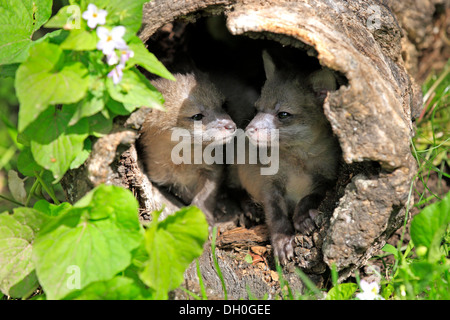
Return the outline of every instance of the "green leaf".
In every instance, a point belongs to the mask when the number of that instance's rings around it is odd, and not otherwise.
[[[28,176],[34,176],[36,171],[40,172],[39,171],[43,168],[38,164],[37,164],[32,155],[30,147],[25,147],[20,153],[18,157],[18,161],[17,163],[18,169],[23,175]]]
[[[390,253],[394,255],[394,256],[398,261],[399,257],[398,250],[393,246],[389,244],[385,244],[385,246],[381,249],[384,251],[388,253]]]
[[[16,200],[22,203],[25,203],[27,198],[27,193],[25,189],[25,186],[24,179],[21,179],[18,174],[15,170],[9,170],[8,173],[8,190],[9,188],[11,194],[14,198]]]
[[[54,107],[50,107],[39,116],[38,120],[31,125],[27,129],[25,133],[31,141],[30,146],[33,157],[38,164],[47,170],[51,171],[56,181],[59,181],[75,159],[82,151],[84,147],[84,140],[89,136],[89,126],[88,121],[79,121],[73,126],[68,125],[73,115],[74,110],[68,108],[64,108],[56,111]]]
[[[16,208],[13,215],[6,213],[0,213],[0,289],[4,294],[16,297],[23,297],[29,294],[36,288],[38,284],[34,270],[35,269],[31,259],[32,247],[36,234],[49,218],[48,216],[30,208]]]
[[[442,255],[440,248],[441,242],[450,223],[450,192],[439,202],[431,205],[425,208],[417,215],[413,219],[411,223],[411,237],[416,248],[423,246],[427,248],[426,255],[429,262],[435,262],[439,260]]]
[[[107,80],[106,85],[108,92],[113,99],[124,104],[128,104],[137,108],[143,106],[164,110],[162,106],[164,101],[162,96],[138,70],[124,70],[122,81],[116,86],[109,77]]]
[[[61,49],[65,50],[84,51],[88,51],[96,49],[98,39],[95,32],[79,29],[75,29],[70,31],[69,35],[61,44]]]
[[[143,270],[140,274],[140,278],[149,286],[156,291],[156,299],[167,298],[168,291],[175,289],[182,283],[184,271],[194,259],[200,256],[203,250],[203,245],[208,236],[208,225],[203,213],[197,207],[186,207],[162,221],[155,219],[147,230],[145,236],[145,243],[149,258]]]
[[[134,37],[134,38],[130,40],[129,47],[134,52],[134,56],[126,63],[129,65],[139,65],[147,70],[152,73],[171,80],[175,80],[174,76],[170,73],[162,63],[149,51],[138,37]]]
[[[22,0],[0,0],[0,65],[5,64],[19,63],[25,61],[28,55],[29,50],[33,44],[31,38],[34,32],[40,28],[50,17],[52,8],[52,0],[42,0],[38,1]]]
[[[336,286],[329,290],[328,294],[327,292],[326,300],[349,300],[353,295],[356,291],[358,287],[357,284],[353,283],[343,283]]]
[[[58,216],[71,209],[72,205],[69,203],[65,202],[60,204],[61,205],[56,205],[52,204],[45,200],[39,200],[34,204],[33,208],[38,211],[52,217],[54,217]]]
[[[437,264],[432,263],[424,261],[414,261],[414,262],[410,264],[411,272],[415,275],[418,280],[417,284],[418,286],[417,291],[415,292],[419,292],[423,290],[432,281],[434,276],[439,268],[439,265]]]
[[[50,20],[43,26],[46,28],[64,28],[65,30],[76,29],[81,28],[81,8],[77,5],[68,5],[70,6],[65,6],[60,9],[57,14],[50,18]]]
[[[65,109],[73,109],[73,116],[70,120],[69,125],[73,125],[82,119],[88,117],[92,116],[103,110],[104,106],[104,100],[103,96],[97,96],[93,94],[93,91],[89,91],[86,97],[82,100],[75,104],[67,105],[66,104]]]
[[[143,8],[144,3],[148,2],[148,0],[136,0],[132,1],[114,0],[108,0],[105,10],[109,13],[106,18],[108,24],[112,22],[113,24],[117,25],[121,25],[127,28],[127,35],[135,35],[139,30],[142,24]],[[94,0],[90,3],[98,4],[99,8],[101,8],[105,0]],[[125,34],[125,40],[128,40]]]
[[[108,98],[106,105],[107,108],[115,114],[120,115],[128,115],[136,109],[133,105],[121,103],[111,98]]]
[[[80,167],[86,161],[90,154],[92,149],[92,143],[90,139],[86,139],[84,142],[84,146],[82,151],[76,155],[76,158],[71,162],[69,170],[70,169],[74,169]]]
[[[85,96],[89,83],[89,77],[86,75],[87,71],[83,64],[79,62],[66,61],[65,55],[60,47],[54,44],[43,42],[34,46],[30,51],[30,56],[18,69],[16,73],[16,80],[15,85],[20,104],[18,127],[20,133],[43,112],[52,104],[67,104],[74,103],[80,100]]]
[[[110,280],[95,282],[91,284],[84,289],[80,290],[68,295],[64,300],[146,300],[152,298],[152,294],[150,290],[146,290],[142,284],[137,282],[132,278],[118,276]]]
[[[109,133],[112,129],[113,123],[113,117],[109,114],[107,110],[104,110],[107,112],[100,112],[95,115],[90,117],[89,120],[90,129],[90,134],[96,137],[100,137],[105,135]]]
[[[18,63],[13,63],[15,64],[1,65],[0,66],[0,77],[10,77],[14,78],[15,76],[15,74],[20,64]]]
[[[61,299],[70,293],[83,288],[96,281],[108,281],[131,264],[132,250],[138,247],[143,240],[143,235],[138,216],[138,203],[130,191],[119,187],[101,185],[87,194],[70,209],[52,220],[41,231],[35,241],[33,249],[33,259],[35,263],[37,275],[48,299]]]
[[[389,283],[381,287],[381,296],[386,300],[388,300],[394,292],[395,290],[394,286],[391,284]]]

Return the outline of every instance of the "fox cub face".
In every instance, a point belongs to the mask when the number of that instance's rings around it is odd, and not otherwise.
[[[236,130],[236,125],[230,117],[223,109],[225,98],[221,92],[210,82],[201,76],[192,74],[180,75],[182,74],[175,74],[176,82],[163,79],[152,82],[155,87],[162,92],[165,99],[165,106],[167,111],[154,111],[155,114],[150,119],[152,126],[161,130],[161,131],[179,129],[184,129],[189,136],[194,138],[194,143],[200,141],[205,144],[213,142],[226,142],[232,138]]]
[[[257,111],[256,115],[246,128],[246,132],[252,142],[257,144],[268,143],[273,137],[271,133],[273,129],[278,129],[279,141],[280,145],[288,147],[301,146],[307,146],[315,141],[325,127],[326,119],[324,115],[322,105],[328,91],[336,90],[336,81],[332,72],[326,68],[305,76],[296,70],[277,68],[268,53],[264,50],[263,55],[264,67],[267,79],[261,91],[261,95],[255,104]]]

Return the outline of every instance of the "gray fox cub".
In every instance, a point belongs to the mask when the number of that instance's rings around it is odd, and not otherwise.
[[[275,256],[284,264],[293,257],[293,241],[295,230],[304,233],[310,233],[314,227],[312,219],[318,213],[316,209],[325,195],[326,189],[330,187],[335,179],[340,149],[323,112],[323,103],[327,93],[337,89],[336,79],[330,70],[324,69],[306,75],[295,69],[277,67],[269,54],[264,50],[263,55],[264,67],[267,79],[261,91],[261,95],[256,104],[257,114],[246,128],[246,133],[251,143],[261,146],[271,144],[279,150],[279,168],[277,173],[272,175],[260,175],[261,164],[247,164],[237,166],[240,183],[255,201],[261,204],[264,208],[266,224],[268,225]],[[278,129],[278,143],[274,146],[271,133],[273,129]]]
[[[185,74],[175,74],[176,81],[160,79],[151,82],[163,94],[167,111],[151,110],[142,126],[140,142],[143,148],[145,170],[150,180],[158,185],[167,187],[187,205],[191,204],[197,206],[204,212],[209,223],[215,223],[213,214],[216,203],[217,194],[223,175],[223,165],[203,161],[203,152],[208,145],[221,145],[232,139],[237,127],[230,117],[222,108],[225,98],[204,74],[198,72]],[[178,145],[189,151],[187,162],[174,161],[174,155],[178,156],[180,152],[174,152]],[[200,150],[200,161],[196,161],[194,157],[196,148]],[[177,139],[172,138],[174,133],[178,135]],[[178,138],[183,138],[181,143]],[[183,140],[187,142],[183,146]]]

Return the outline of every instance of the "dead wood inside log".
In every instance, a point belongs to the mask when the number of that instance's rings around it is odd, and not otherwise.
[[[217,239],[217,246],[221,248],[249,247],[268,243],[270,240],[268,231],[267,226],[263,225],[259,225],[252,228],[248,229],[241,227],[236,228],[220,233]]]

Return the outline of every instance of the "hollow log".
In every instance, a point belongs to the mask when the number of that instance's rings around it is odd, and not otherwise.
[[[173,23],[194,24],[206,17],[222,15],[226,22],[226,28],[233,37],[247,38],[249,42],[259,39],[276,42],[314,57],[323,65],[341,74],[347,79],[347,83],[329,95],[324,104],[324,112],[342,149],[342,157],[336,186],[330,190],[319,208],[322,213],[315,221],[317,228],[311,236],[296,235],[295,259],[283,267],[283,273],[292,289],[302,291],[303,285],[294,270],[301,267],[319,287],[324,283],[329,268],[334,264],[339,272],[339,281],[347,278],[377,252],[403,223],[405,218],[405,208],[412,205],[410,186],[417,170],[415,161],[410,150],[410,140],[414,133],[413,120],[420,112],[422,101],[420,88],[410,73],[418,68],[416,60],[405,54],[413,38],[409,35],[413,26],[399,1],[353,0],[307,0],[287,1],[265,0],[155,0],[145,4],[140,38],[147,43],[163,29],[182,39],[183,31],[176,35]],[[112,132],[96,141],[89,159],[81,168],[69,172],[61,181],[69,201],[75,202],[90,189],[101,183],[123,186],[133,191],[141,206],[141,218],[148,221],[150,212],[165,206],[163,218],[184,205],[175,197],[152,185],[143,170],[135,144],[144,118],[151,110],[142,108],[127,118],[117,119]],[[216,253],[231,298],[248,298],[249,292],[255,297],[275,297],[281,290],[271,254],[271,248],[266,229],[262,227],[231,229],[225,224],[220,224]],[[200,260],[201,275],[211,297],[221,297],[222,287],[213,264],[209,242]],[[195,291],[198,281],[196,268],[193,264],[185,273],[186,288]],[[225,218],[238,209],[224,199],[218,207]],[[432,21],[432,9],[422,13],[424,21]],[[431,7],[444,1],[424,1]],[[174,298],[186,298],[178,292]],[[249,255],[254,263],[246,261]]]

